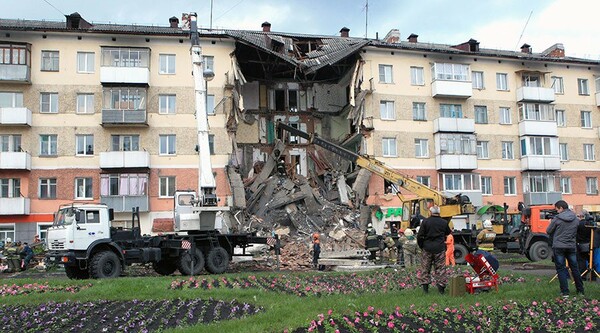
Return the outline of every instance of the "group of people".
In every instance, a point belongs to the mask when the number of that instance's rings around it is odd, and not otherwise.
[[[2,255],[6,258],[7,262],[0,264],[0,272],[11,271],[16,270],[17,266],[22,271],[26,270],[34,256],[34,252],[30,245],[26,242],[12,242],[12,238],[7,238],[4,243],[4,247],[2,253]],[[19,263],[14,267],[11,267],[11,260]]]

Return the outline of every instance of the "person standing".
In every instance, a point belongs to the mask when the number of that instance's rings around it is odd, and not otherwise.
[[[366,249],[370,251],[370,255],[369,259],[371,260],[375,260],[376,258],[377,251],[379,250],[379,239],[377,234],[371,223],[368,223],[366,233],[365,231],[366,236],[365,245]]]
[[[447,220],[440,217],[440,210],[439,206],[432,206],[430,209],[431,216],[422,221],[417,237],[418,245],[422,249],[421,262],[421,266],[417,273],[417,278],[425,293],[428,293],[429,285],[432,281],[432,278],[435,279],[440,294],[444,293],[448,279],[445,266],[446,248],[445,240],[447,236],[452,233]]]
[[[417,265],[417,259],[418,247],[416,237],[411,229],[407,228],[404,232],[405,240],[403,246],[404,257],[404,261],[405,267],[409,267]]]
[[[577,257],[576,239],[579,222],[574,212],[569,209],[567,202],[563,200],[559,200],[554,205],[558,213],[552,220],[545,232],[552,238],[552,247],[554,255],[554,260],[559,282],[561,295],[565,298],[569,297],[568,275],[569,275],[566,263],[567,262],[574,280],[577,292],[583,295],[584,291],[583,282],[578,268]]]
[[[455,249],[454,244],[454,238],[452,234],[449,234],[446,238],[446,263],[445,261],[446,266],[455,266],[456,264],[454,254]]]
[[[576,216],[579,220],[576,239],[577,243],[577,251],[578,267],[580,272],[584,272],[588,267],[591,237],[591,227],[593,222],[591,217],[586,210],[582,210],[582,212]]]
[[[319,265],[318,263],[320,255],[321,250],[320,243],[320,239],[319,233],[315,232],[312,236],[313,250],[313,258],[312,262],[314,270],[315,269],[319,269]]]

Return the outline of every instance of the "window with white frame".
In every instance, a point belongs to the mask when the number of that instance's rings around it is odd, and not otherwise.
[[[508,77],[506,73],[496,73],[496,78],[497,90],[502,91],[508,91]]]
[[[560,178],[560,182],[561,192],[564,194],[572,194],[571,183],[571,178],[569,177],[562,177]]]
[[[488,122],[488,117],[487,106],[474,106],[475,122],[475,123],[480,124],[487,124]]]
[[[458,104],[440,104],[440,116],[444,118],[463,118],[462,107],[462,105]]]
[[[418,121],[426,121],[426,116],[425,103],[417,102],[413,102],[413,120]]]
[[[0,92],[0,108],[18,108],[23,107],[23,93],[21,92]]]
[[[38,197],[41,199],[56,199],[57,191],[57,182],[56,178],[40,178],[39,180],[39,184]]]
[[[176,54],[159,54],[159,74],[175,74],[176,63],[175,62],[176,58]]]
[[[600,76],[597,76],[595,80],[595,83],[596,93],[600,93]]]
[[[481,187],[482,195],[492,195],[492,177],[487,177],[489,176],[483,177],[482,175],[481,180]]]
[[[529,103],[519,103],[519,120],[521,121],[525,120],[542,121],[555,121],[556,112],[553,105],[549,104]]]
[[[93,156],[94,154],[94,136],[90,134],[88,135],[76,135],[76,155],[79,156]]]
[[[210,115],[214,115],[215,113],[215,96],[211,94],[207,95],[206,105],[207,109],[207,114]]]
[[[101,196],[146,196],[148,192],[147,190],[148,182],[148,173],[124,173],[122,174],[101,174],[100,192]]]
[[[415,146],[415,157],[420,158],[425,158],[429,156],[428,153],[428,140],[426,139],[416,139],[414,140]]]
[[[75,178],[75,199],[93,199],[92,177],[88,178]]]
[[[9,223],[3,223],[1,224],[0,225],[0,239],[1,241],[5,241],[10,238],[10,239],[14,241],[15,239],[15,224]]]
[[[556,110],[556,118],[557,126],[560,127],[565,127],[566,125],[566,115],[565,110]]]
[[[554,152],[557,146],[557,138],[553,137],[525,137],[521,139],[521,156],[545,156],[556,155],[558,152]]]
[[[464,64],[448,63],[434,63],[432,66],[432,76],[434,80],[440,80],[461,81],[466,82],[470,79],[469,70],[469,65]]]
[[[535,73],[526,73],[522,75],[522,82],[524,87],[539,87],[541,86],[539,74]]]
[[[430,176],[416,176],[416,181],[426,186],[430,187]]]
[[[419,67],[411,66],[410,69],[411,81],[411,85],[420,85],[420,86],[424,85],[424,71],[423,67]]]
[[[139,135],[111,135],[111,151],[140,151],[139,144]]]
[[[0,198],[16,198],[21,197],[21,185],[20,178],[0,178]]]
[[[586,177],[586,194],[591,195],[597,195],[598,193],[598,181],[596,177]]]
[[[489,148],[488,146],[489,142],[487,141],[477,141],[477,155],[478,159],[489,159]]]
[[[592,128],[592,124],[591,113],[590,111],[582,111],[580,112],[581,118],[581,127],[584,128]]]
[[[392,69],[392,65],[389,65],[379,64],[379,83],[393,83]]]
[[[594,161],[595,159],[595,153],[594,144],[583,144],[584,158],[585,161]]]
[[[149,64],[150,48],[139,48],[117,47],[102,47],[101,54],[101,66],[112,67],[126,67],[145,68],[149,68]]]
[[[552,87],[554,90],[555,94],[564,94],[564,87],[563,78],[561,77],[553,76],[551,77],[552,83]]]
[[[440,143],[440,153],[444,154],[461,155],[477,155],[476,140],[476,135],[474,134],[443,133],[439,133]]]
[[[204,70],[212,70],[214,73],[214,56],[203,55],[204,65]]]
[[[525,175],[525,183],[526,187],[524,191],[532,193],[540,193],[553,192],[555,191],[556,177],[551,174],[532,174],[534,173]]]
[[[396,138],[384,138],[386,137],[382,138],[382,156],[385,157],[397,157],[396,142]]]
[[[160,95],[159,96],[159,114],[175,114],[176,112],[176,95],[174,94],[162,94]]]
[[[103,109],[110,110],[146,110],[146,95],[147,91],[145,88],[131,87],[108,87],[103,89]]]
[[[480,175],[471,173],[464,173],[462,174],[443,174],[444,190],[455,191],[481,191],[480,180]]]
[[[160,135],[159,138],[159,154],[162,155],[175,155],[176,153],[176,135]]]
[[[482,71],[472,71],[472,88],[481,90],[484,89],[484,75]]]
[[[21,152],[22,148],[21,144],[22,142],[22,138],[20,134],[3,134],[5,135],[0,135],[0,152]]]
[[[40,93],[40,113],[58,113],[58,93],[47,93],[43,92],[45,93]]]
[[[159,177],[159,197],[173,197],[176,187],[175,181],[176,177],[174,176],[161,176],[163,177]]]
[[[95,71],[95,53],[93,52],[77,52],[77,72],[80,73],[94,73]]]
[[[380,101],[380,116],[382,120],[395,120],[395,106],[393,101],[387,101],[384,100]]]
[[[589,91],[588,80],[579,78],[578,80],[577,78],[578,86],[578,91],[579,95],[589,95]]]
[[[504,177],[504,194],[507,195],[515,195],[517,194],[516,189],[516,178],[514,177]]]
[[[500,120],[500,124],[510,124],[512,123],[511,110],[509,107],[500,107],[499,110]]]
[[[559,144],[559,148],[560,160],[563,161],[567,161],[569,160],[568,147],[567,143],[561,143]]]
[[[502,159],[509,160],[515,159],[514,158],[513,145],[513,142],[511,141],[502,141]]]
[[[56,156],[57,154],[57,135],[40,135],[40,145],[39,156]]]
[[[38,222],[37,225],[37,233],[36,233],[39,237],[41,241],[45,242],[47,238],[47,234],[48,230],[52,225],[52,222]]]
[[[41,54],[41,70],[44,71],[59,71],[59,51],[42,51]]]
[[[79,114],[93,114],[94,112],[94,94],[88,93],[80,93],[82,94],[77,94],[77,103],[76,112]]]

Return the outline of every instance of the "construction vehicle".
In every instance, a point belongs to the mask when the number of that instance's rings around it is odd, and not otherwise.
[[[429,207],[436,205],[440,207],[440,216],[450,221],[453,216],[467,214],[475,214],[475,209],[468,197],[460,194],[449,198],[441,192],[433,189],[388,167],[383,163],[371,157],[358,154],[336,144],[323,139],[315,134],[310,134],[278,121],[277,127],[288,132],[294,136],[298,136],[310,142],[326,149],[356,164],[356,165],[380,176],[392,184],[403,204],[403,215],[411,217],[416,216],[429,216]],[[465,258],[468,253],[473,251],[477,248],[474,232],[470,230],[455,231],[453,233],[455,244],[455,253],[456,263],[465,263]],[[418,196],[410,199],[403,197],[398,188],[402,188]]]

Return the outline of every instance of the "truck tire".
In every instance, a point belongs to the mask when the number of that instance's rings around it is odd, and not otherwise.
[[[550,256],[551,251],[549,246],[547,242],[543,241],[537,241],[531,246],[529,251],[529,255],[532,261],[540,261],[546,259]]]
[[[177,263],[177,267],[182,275],[197,275],[203,270],[205,263],[204,257],[201,251],[197,247],[193,256],[194,258],[193,273],[192,270],[192,258],[191,249],[181,253],[179,259]]]
[[[79,280],[84,279],[89,279],[90,275],[88,270],[85,270],[81,269],[77,266],[65,266],[65,272],[68,278],[71,279]]]
[[[119,259],[116,254],[111,251],[102,251],[94,255],[91,260],[89,270],[90,276],[95,279],[106,278],[115,278],[120,276],[122,270],[121,263]]]
[[[455,244],[454,255],[456,264],[465,264],[466,262],[466,256],[469,252],[466,246],[465,246],[461,244]]]
[[[161,274],[159,275],[167,276],[172,274],[177,270],[177,266],[175,262],[170,261],[166,260],[162,260],[158,262],[153,262],[152,266],[156,273]]]
[[[209,252],[206,259],[206,269],[211,273],[216,274],[220,274],[226,271],[228,267],[230,261],[230,257],[228,252],[222,247],[213,247]]]

